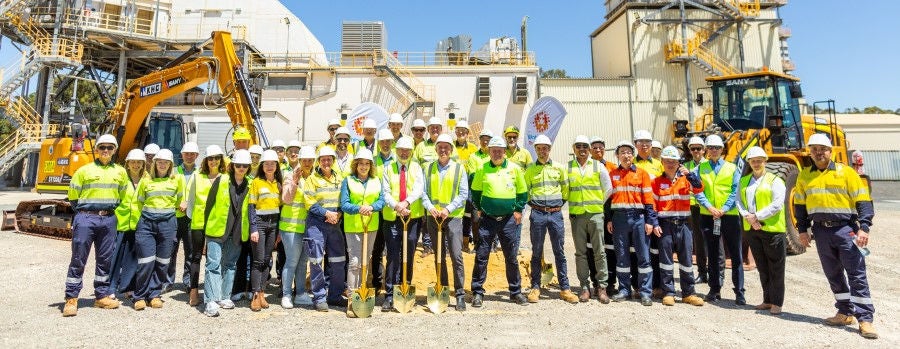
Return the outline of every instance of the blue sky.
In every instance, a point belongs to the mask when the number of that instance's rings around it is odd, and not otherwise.
[[[388,45],[391,50],[417,52],[434,52],[437,41],[458,34],[469,34],[476,49],[492,37],[505,36],[518,37],[522,17],[528,15],[528,49],[537,53],[538,64],[544,69],[563,68],[572,77],[589,77],[591,73],[590,45],[588,35],[604,21],[604,1],[499,1],[479,0],[438,1],[406,0],[378,1],[345,0],[341,2],[282,0],[309,28],[329,51],[340,51],[341,20],[384,20],[388,33]],[[798,68],[794,73],[803,79],[804,92],[809,102],[831,98],[836,100],[838,110],[853,107],[877,106],[892,109],[900,109],[900,94],[896,85],[900,78],[900,22],[894,18],[900,11],[900,2],[884,0],[851,2],[834,0],[793,0],[780,10],[785,24],[792,29],[793,36],[788,42],[791,56]],[[13,48],[4,41],[0,59],[0,67],[12,63]]]

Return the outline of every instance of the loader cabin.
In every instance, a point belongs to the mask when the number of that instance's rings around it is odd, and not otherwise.
[[[804,139],[799,102],[802,95],[799,83],[800,78],[766,70],[757,72],[707,78],[712,92],[713,123],[725,132],[754,130],[768,128],[772,136],[772,149],[776,152],[785,152],[802,148],[804,144]],[[697,104],[703,106],[702,95],[698,94]]]

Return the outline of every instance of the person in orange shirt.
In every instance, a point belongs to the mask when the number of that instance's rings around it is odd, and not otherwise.
[[[655,202],[652,194],[651,179],[647,172],[635,166],[633,162],[636,149],[631,143],[622,140],[616,148],[615,153],[619,161],[619,166],[610,173],[613,190],[609,198],[612,221],[607,224],[607,231],[614,235],[617,261],[616,269],[619,283],[619,292],[611,299],[617,303],[630,298],[631,272],[631,261],[629,257],[629,248],[633,246],[638,260],[638,281],[641,304],[645,306],[652,306],[651,289],[652,269],[650,265],[649,246],[649,236],[657,224],[657,215],[654,208]]]
[[[653,180],[652,184],[655,207],[658,213],[658,223],[653,230],[654,235],[658,238],[660,251],[659,256],[661,287],[663,293],[662,304],[669,306],[675,305],[674,272],[673,251],[677,252],[680,275],[680,283],[682,294],[682,302],[700,307],[705,303],[700,297],[694,294],[694,283],[692,259],[693,235],[688,222],[690,215],[690,201],[691,195],[703,195],[702,183],[698,175],[679,163],[680,155],[676,147],[669,146],[661,151],[661,157],[664,170],[663,174]]]

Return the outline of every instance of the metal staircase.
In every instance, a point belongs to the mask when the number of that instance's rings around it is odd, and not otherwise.
[[[381,59],[375,62],[374,67],[376,70],[381,71],[392,77],[392,81],[396,83],[398,89],[402,94],[392,106],[387,110],[391,113],[399,113],[405,117],[411,113],[415,113],[421,117],[426,118],[434,115],[434,85],[426,85],[420,80],[387,50],[384,50],[378,55]]]
[[[693,37],[687,40],[686,45],[682,44],[681,40],[673,40],[665,45],[664,50],[666,62],[671,63],[690,61],[711,76],[731,75],[741,73],[740,69],[732,66],[730,62],[716,55],[708,46],[736,22],[729,22],[722,23],[714,22],[709,22],[695,29]],[[739,22],[745,18],[759,17],[761,7],[760,0],[710,0],[722,13]]]
[[[15,132],[0,142],[0,176],[2,176],[26,156],[31,153],[40,150],[42,138],[42,124],[21,124]]]

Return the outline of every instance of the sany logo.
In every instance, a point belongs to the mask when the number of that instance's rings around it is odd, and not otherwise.
[[[534,115],[533,122],[535,128],[539,133],[543,133],[550,128],[550,116],[546,112],[542,111]]]
[[[352,127],[354,131],[357,135],[362,136],[363,134],[363,125],[365,121],[367,118],[367,116],[361,116],[354,120]]]

